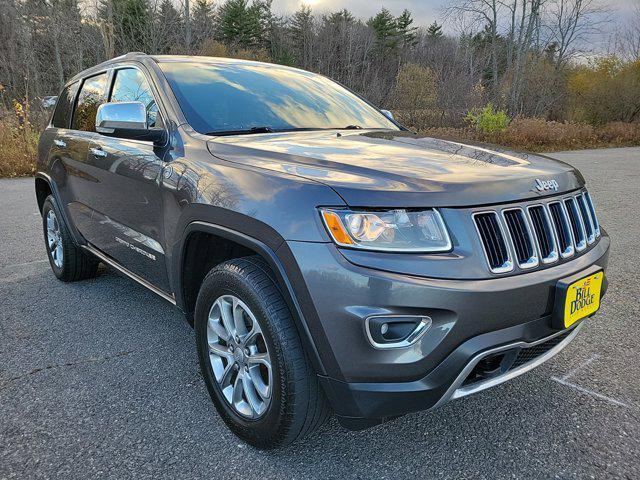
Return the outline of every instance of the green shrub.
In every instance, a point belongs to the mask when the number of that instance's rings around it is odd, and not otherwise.
[[[468,112],[466,117],[467,121],[472,124],[476,131],[483,133],[497,133],[505,131],[510,121],[506,112],[502,110],[496,110],[491,102],[481,109],[473,109]]]

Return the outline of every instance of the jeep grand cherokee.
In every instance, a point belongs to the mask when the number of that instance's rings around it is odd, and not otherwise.
[[[504,382],[544,362],[566,346],[598,308],[607,285],[604,275],[610,241],[599,223],[582,175],[570,165],[545,157],[428,138],[408,131],[382,111],[326,77],[296,69],[257,62],[199,57],[151,56],[134,52],[85,70],[66,83],[41,141],[35,187],[51,269],[61,281],[74,281],[94,276],[100,261],[134,280],[181,309],[195,329],[200,367],[214,405],[231,430],[250,444],[265,448],[288,444],[316,429],[332,411],[348,428],[361,429],[399,415],[430,408]]]

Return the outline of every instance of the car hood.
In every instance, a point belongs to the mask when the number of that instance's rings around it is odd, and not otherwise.
[[[320,131],[226,136],[216,137],[208,141],[209,150],[215,156],[230,161],[304,177],[330,186],[351,206],[374,207],[425,207],[468,206],[524,200],[576,189],[585,184],[580,173],[568,164],[540,155],[503,150],[493,146],[463,144],[397,131]],[[549,181],[550,189],[538,189],[540,182]]]

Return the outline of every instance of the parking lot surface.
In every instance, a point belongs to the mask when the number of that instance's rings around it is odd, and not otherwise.
[[[374,479],[433,478],[640,478],[640,165],[640,148],[599,150],[552,154],[579,167],[586,178],[602,223],[612,237],[609,272],[610,288],[600,312],[565,351],[530,373],[481,394],[455,401],[437,410],[410,415],[363,432],[346,432],[333,419],[316,435],[288,449],[265,453],[244,445],[227,430],[212,405],[198,369],[193,332],[176,309],[146,289],[108,270],[95,279],[67,285],[56,280],[47,264],[32,179],[0,180],[0,451],[0,478],[144,478],[303,479],[352,478]]]

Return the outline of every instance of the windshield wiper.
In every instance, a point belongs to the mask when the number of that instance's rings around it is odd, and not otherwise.
[[[362,126],[353,124],[354,125],[349,125],[345,127],[344,127],[340,129],[349,130],[360,130],[364,128]]]
[[[206,135],[214,136],[233,135],[253,134],[264,133],[271,133],[275,130],[268,126],[256,126],[246,129],[242,129],[219,131],[214,131],[206,133]]]

